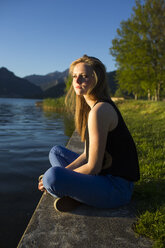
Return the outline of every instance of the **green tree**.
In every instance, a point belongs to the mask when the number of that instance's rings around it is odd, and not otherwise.
[[[133,9],[133,13],[130,18],[126,21],[121,22],[120,26],[117,30],[117,37],[112,40],[112,46],[110,49],[110,53],[116,58],[116,62],[118,67],[117,74],[117,79],[121,89],[126,90],[130,93],[133,93],[137,100],[137,96],[144,96],[148,95],[149,100],[152,95],[157,101],[160,97],[160,94],[165,86],[165,0],[144,0],[143,5],[140,0],[136,0],[136,5]]]

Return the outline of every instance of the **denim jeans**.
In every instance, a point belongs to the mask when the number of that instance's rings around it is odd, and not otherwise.
[[[88,205],[100,208],[112,208],[119,207],[126,204],[130,201],[132,195],[133,189],[133,182],[130,182],[122,178],[110,175],[88,175],[75,172],[70,170],[65,167],[77,158],[79,154],[73,152],[64,147],[60,146],[56,146],[51,149],[49,156],[50,162],[52,167],[48,169],[45,173],[43,177],[43,184],[45,188],[49,193],[55,197],[69,196],[79,201]]]

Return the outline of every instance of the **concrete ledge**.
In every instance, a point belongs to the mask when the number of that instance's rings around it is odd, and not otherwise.
[[[152,247],[151,241],[143,237],[136,236],[132,229],[132,225],[136,220],[135,207],[134,202],[128,205],[117,209],[99,209],[90,207],[85,205],[81,205],[75,210],[69,213],[60,213],[55,211],[53,206],[54,198],[48,194],[43,194],[39,203],[27,227],[23,236],[18,245],[18,248],[76,248],[78,247],[85,248],[148,248]],[[81,153],[83,149],[83,145],[80,141],[79,136],[74,132],[67,146],[70,149],[76,152]]]

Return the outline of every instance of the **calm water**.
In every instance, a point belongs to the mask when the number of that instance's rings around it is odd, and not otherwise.
[[[71,124],[66,116],[58,113],[44,113],[41,109],[36,107],[35,104],[36,100],[0,98],[0,248],[15,248],[42,194],[37,189],[37,182],[38,176],[44,172],[50,165],[48,159],[48,154],[51,147],[56,144],[66,145],[71,131],[69,128]]]

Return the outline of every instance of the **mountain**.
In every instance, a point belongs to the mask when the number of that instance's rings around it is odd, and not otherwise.
[[[68,75],[69,70],[68,69],[62,72],[57,71],[44,75],[30,75],[23,78],[34,84],[41,87],[42,90],[45,91],[52,87],[57,86],[59,84],[64,84],[66,79]]]
[[[15,74],[4,67],[3,67],[1,68],[0,69],[0,97],[9,97],[28,98],[42,98],[43,94],[43,93],[39,86],[37,86],[33,84],[25,79],[15,76]]]
[[[40,86],[44,93],[44,97],[58,97],[64,94],[65,84],[64,84],[66,79],[68,75],[69,70],[68,69],[62,72],[55,71],[55,72],[44,75],[33,75],[27,76],[24,78],[36,85]],[[111,96],[112,95],[114,95],[117,88],[117,81],[115,80],[116,72],[117,71],[113,71],[111,72],[107,72],[107,78],[110,89]]]
[[[55,72],[44,75],[32,75],[22,78],[15,76],[15,74],[4,67],[0,68],[0,97],[11,97],[32,98],[46,98],[50,97],[55,98],[64,95],[65,91],[65,81],[68,75],[68,69],[62,72],[55,71]],[[107,78],[110,89],[111,96],[113,96],[114,95],[117,88],[117,83],[115,79],[116,71],[112,71],[114,72],[108,72],[107,74]]]
[[[65,83],[60,83],[54,86],[50,87],[47,89],[43,91],[43,97],[46,98],[50,98],[48,97],[52,98],[55,98],[60,97],[64,95],[65,91],[64,91],[66,86]]]

